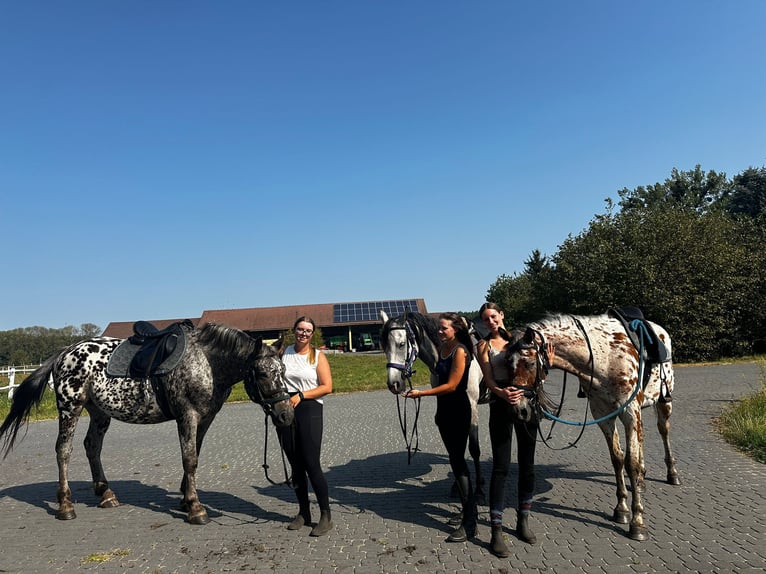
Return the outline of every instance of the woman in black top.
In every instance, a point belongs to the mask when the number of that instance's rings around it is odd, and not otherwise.
[[[473,346],[466,321],[455,313],[442,313],[439,317],[438,335],[440,340],[439,360],[435,370],[436,384],[429,389],[413,389],[404,395],[409,398],[419,398],[423,396],[437,396],[436,424],[448,453],[451,468],[456,480],[463,508],[461,525],[447,538],[447,542],[462,542],[476,535],[476,506],[468,466],[465,460],[465,455],[471,419],[470,405],[467,393],[467,383],[470,363],[473,357],[472,350]]]

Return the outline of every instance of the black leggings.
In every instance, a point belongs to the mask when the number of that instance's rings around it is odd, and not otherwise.
[[[455,477],[470,475],[465,458],[465,454],[470,427],[470,410],[466,408],[449,408],[439,405],[437,408],[436,423],[449,457],[450,466]]]
[[[323,427],[323,405],[315,400],[308,399],[299,403],[295,410],[295,418],[293,424],[278,430],[282,446],[292,468],[292,477],[299,504],[303,507],[308,507],[309,503],[308,494],[308,482],[310,481],[317,498],[320,509],[329,509],[329,493],[327,481],[321,468],[320,461]]]
[[[515,428],[518,445],[518,509],[524,504],[530,504],[534,494],[535,486],[535,471],[534,466],[536,439],[538,428],[537,420],[526,423],[514,421],[512,414],[512,407],[507,401],[495,399],[490,402],[490,409],[489,428],[493,458],[493,464],[490,483],[490,491],[489,507],[491,512],[502,513],[505,506],[505,484],[509,469],[511,457],[512,435]]]

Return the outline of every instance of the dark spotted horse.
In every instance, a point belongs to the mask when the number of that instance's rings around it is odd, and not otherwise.
[[[417,450],[417,414],[419,407],[419,398],[417,401],[415,419],[409,432],[406,414],[407,402],[400,406],[399,395],[412,387],[411,377],[415,373],[414,364],[418,358],[427,366],[431,374],[431,385],[436,385],[436,377],[434,373],[438,360],[438,322],[435,318],[415,312],[408,312],[397,317],[390,318],[382,309],[379,313],[383,324],[381,332],[381,343],[387,359],[387,385],[389,390],[397,396],[397,407],[399,411],[400,423],[410,458]],[[481,454],[478,430],[479,426],[478,405],[483,403],[485,395],[482,383],[483,378],[478,361],[472,360],[470,366],[467,392],[471,409],[471,422],[468,440],[468,450],[473,461],[476,475],[476,499],[482,505],[485,499],[484,486],[485,482],[481,467]],[[453,486],[453,495],[457,491]]]
[[[205,434],[236,383],[244,379],[245,386],[257,390],[261,405],[276,425],[289,425],[293,418],[284,376],[284,369],[276,349],[240,330],[214,324],[206,324],[197,330],[188,320],[160,330],[145,321],[134,324],[134,335],[127,339],[97,337],[73,344],[47,360],[23,382],[14,395],[10,411],[0,428],[5,457],[11,451],[21,426],[28,421],[32,408],[40,402],[50,380],[55,393],[59,423],[56,453],[59,470],[56,519],[67,520],[76,518],[67,476],[76,425],[84,408],[89,413],[89,424],[84,444],[92,476],[94,493],[100,498],[99,508],[117,507],[119,503],[106,478],[101,460],[103,440],[113,418],[127,423],[150,424],[176,420],[180,440],[183,468],[181,508],[186,511],[189,524],[209,523],[207,512],[198,499],[196,477],[199,456]]]
[[[597,424],[605,437],[613,466],[617,488],[617,503],[613,512],[613,521],[622,524],[629,523],[629,537],[636,540],[648,539],[648,529],[644,522],[642,496],[645,486],[645,466],[641,409],[654,405],[657,417],[657,425],[664,447],[668,484],[679,485],[680,481],[669,439],[674,377],[671,353],[671,339],[663,327],[645,319],[639,308],[626,307],[595,316],[583,316],[562,314],[549,316],[527,325],[524,334],[508,349],[508,366],[512,385],[525,390],[525,396],[516,409],[520,417],[543,416],[554,421],[582,426]],[[544,388],[545,373],[548,368],[559,369],[576,376],[594,419],[587,421],[587,412],[582,422],[566,421],[558,417]],[[616,424],[618,418],[624,427],[626,451],[622,450]],[[555,345],[555,356],[551,365],[545,349],[547,341]],[[628,474],[632,495],[631,508],[627,506],[628,493],[623,472]]]

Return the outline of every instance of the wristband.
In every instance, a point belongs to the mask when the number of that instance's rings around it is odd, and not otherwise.
[[[297,393],[300,398],[300,399],[302,403],[305,399],[304,394],[303,395],[302,391],[298,391]]]

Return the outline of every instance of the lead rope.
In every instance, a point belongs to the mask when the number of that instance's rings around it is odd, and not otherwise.
[[[417,425],[420,411],[420,397],[416,397],[415,417],[409,439],[407,435],[407,409],[406,402],[410,399],[402,398],[397,394],[397,407],[400,425],[408,454],[408,464],[410,464],[415,454],[419,449],[419,434]],[[410,391],[413,388],[410,377],[407,377],[407,381]],[[400,401],[405,401],[404,409],[401,408]]]
[[[417,396],[415,407],[415,416],[410,435],[408,439],[407,432],[407,407],[406,403],[408,399],[403,399],[397,394],[397,408],[400,424],[408,455],[408,464],[410,464],[415,454],[419,449],[419,439],[418,422],[421,404],[421,398]],[[406,381],[410,391],[413,389],[412,380],[415,371],[412,367],[417,357],[417,345],[415,335],[408,321],[405,320],[405,329],[407,340],[410,350],[403,369],[402,374]],[[404,410],[401,409],[400,400],[405,401]]]
[[[640,345],[639,348],[639,372],[635,387],[629,398],[614,411],[598,419],[587,421],[588,406],[586,404],[585,418],[582,423],[574,422],[561,419],[546,411],[542,410],[544,416],[552,420],[575,426],[582,426],[581,431],[577,439],[566,448],[576,445],[583,433],[584,427],[602,422],[618,415],[633,401],[639,391],[643,386],[643,382],[645,362],[643,356],[645,339],[651,344],[651,338],[644,324],[638,320],[634,320],[629,327],[639,334]],[[590,383],[592,387],[593,375],[593,356],[589,340],[586,335],[586,339],[590,352],[590,360],[592,367]],[[579,321],[575,320],[578,326],[585,333]]]
[[[292,476],[289,475],[285,458],[285,454],[280,434],[275,429],[280,447],[283,468],[286,479],[282,482],[277,482],[271,479],[269,475],[269,466],[267,462],[268,440],[269,428],[268,421],[269,415],[266,413],[264,420],[264,426],[265,430],[264,437],[264,462],[262,466],[267,481],[273,485],[280,485],[285,484],[289,486],[294,487],[292,480]],[[294,442],[294,426],[291,424],[291,437]]]

